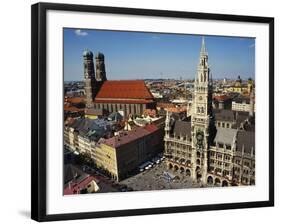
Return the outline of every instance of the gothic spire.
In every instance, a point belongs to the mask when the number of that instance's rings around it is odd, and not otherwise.
[[[206,54],[207,53],[205,43],[205,39],[203,35],[202,39],[201,50],[201,54]]]

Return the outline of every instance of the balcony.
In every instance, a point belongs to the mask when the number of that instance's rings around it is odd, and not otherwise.
[[[188,140],[180,139],[172,137],[168,138],[164,137],[164,141],[172,142],[182,144],[188,144],[188,145],[192,143]]]

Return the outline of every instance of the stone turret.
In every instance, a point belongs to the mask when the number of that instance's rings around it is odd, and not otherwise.
[[[167,137],[168,139],[170,132],[171,129],[170,124],[170,112],[169,114],[168,109],[166,113],[165,128],[165,137]]]
[[[97,82],[103,82],[107,80],[106,75],[104,59],[104,55],[102,53],[98,52],[95,57],[96,63],[96,78]]]
[[[84,72],[84,78],[85,86],[84,86],[86,98],[86,108],[91,108],[93,105],[93,92],[96,80],[95,79],[94,67],[93,58],[93,54],[91,51],[87,50],[86,49],[83,53]]]

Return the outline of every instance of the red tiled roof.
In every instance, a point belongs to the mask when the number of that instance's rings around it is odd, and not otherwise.
[[[77,103],[83,103],[85,99],[85,97],[83,96],[79,97],[67,97],[65,98],[65,102],[74,103],[74,104]]]
[[[146,86],[144,81],[140,80],[113,80],[115,81],[109,80],[111,81],[105,81],[102,86],[95,99],[95,100],[110,99],[148,99],[152,100],[153,96],[149,90]]]
[[[93,101],[96,103],[114,103],[129,104],[145,104],[154,102],[153,100],[137,99],[133,100],[117,99],[98,99],[97,101],[97,99]]]
[[[96,179],[92,176],[88,176],[84,179],[80,181],[82,182],[76,183],[71,183],[67,186],[64,189],[64,195],[67,195],[80,193],[80,189],[81,190],[87,187],[88,184],[92,182],[92,181]]]
[[[138,127],[130,131],[125,132],[120,134],[119,136],[115,136],[111,138],[102,140],[101,143],[108,145],[115,148],[118,148],[123,145],[127,144],[152,133],[158,129],[156,125],[152,124],[144,127]]]
[[[158,130],[158,127],[157,126],[153,124],[148,124],[150,125],[146,125],[144,128],[147,130],[151,133],[152,133]]]
[[[84,108],[79,108],[72,106],[64,105],[64,111],[73,112],[83,112],[84,110]]]
[[[219,96],[214,96],[213,99],[216,100],[220,101],[224,101],[229,99],[229,97],[225,95],[217,95]]]

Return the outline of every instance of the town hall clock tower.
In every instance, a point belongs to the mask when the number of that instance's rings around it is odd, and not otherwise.
[[[192,141],[192,148],[191,175],[194,180],[200,182],[205,185],[207,181],[208,161],[208,151],[210,143],[212,142],[215,131],[214,119],[212,109],[212,81],[210,75],[210,71],[208,63],[208,55],[206,50],[204,37],[203,36],[199,62],[197,69],[197,75],[195,79],[194,86],[194,91],[192,108],[193,110],[191,119]]]

